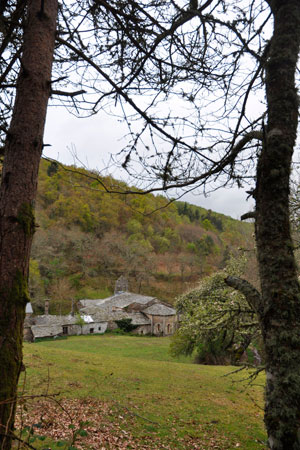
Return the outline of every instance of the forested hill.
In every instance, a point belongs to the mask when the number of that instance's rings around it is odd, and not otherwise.
[[[223,267],[231,252],[236,251],[238,247],[253,247],[252,238],[253,229],[251,224],[241,222],[220,214],[182,202],[175,202],[166,207],[167,202],[164,196],[107,194],[98,182],[86,175],[94,175],[83,169],[74,169],[72,173],[42,159],[39,178],[39,188],[36,209],[38,227],[34,239],[30,272],[30,292],[36,312],[41,312],[45,298],[50,298],[50,312],[69,312],[72,299],[105,297],[112,294],[115,280],[122,274],[128,277],[131,291],[157,296],[170,302],[203,276]],[[112,178],[102,178],[106,184],[117,184]]]

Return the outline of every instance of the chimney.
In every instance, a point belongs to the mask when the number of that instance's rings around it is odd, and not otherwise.
[[[45,300],[44,310],[44,314],[47,315],[49,314],[49,300]]]

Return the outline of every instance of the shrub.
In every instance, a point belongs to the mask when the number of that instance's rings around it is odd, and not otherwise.
[[[132,320],[133,319],[127,318],[122,318],[124,319],[116,320],[115,322],[120,330],[121,330],[127,333],[132,331],[136,329],[139,326],[131,324]]]

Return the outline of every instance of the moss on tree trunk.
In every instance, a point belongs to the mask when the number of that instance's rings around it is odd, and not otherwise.
[[[274,17],[274,31],[266,64],[266,88],[268,108],[268,119],[262,151],[259,160],[257,174],[256,205],[256,237],[262,294],[263,310],[260,318],[265,348],[267,381],[266,393],[265,422],[267,428],[269,447],[277,450],[300,449],[299,431],[300,419],[300,293],[289,223],[289,184],[291,161],[296,138],[298,119],[298,99],[295,83],[295,76],[300,40],[300,2],[295,0],[275,0],[270,3]]]
[[[28,3],[27,20],[24,32],[23,53],[21,59],[22,63],[17,83],[16,96],[12,119],[6,144],[0,192],[0,365],[1,369],[0,386],[0,450],[7,450],[11,448],[11,437],[13,430],[17,386],[22,364],[22,344],[25,307],[29,299],[27,285],[30,250],[35,227],[33,206],[36,194],[39,163],[43,144],[43,136],[46,111],[50,90],[51,72],[55,38],[57,10],[57,0],[48,0],[45,4],[44,12],[41,12],[41,0],[30,0]]]
[[[27,282],[21,274],[17,273],[11,290],[8,296],[8,300],[6,309],[1,311],[6,313],[1,315],[2,319],[0,322],[0,335],[1,369],[0,396],[1,402],[6,402],[0,406],[0,414],[1,431],[0,442],[2,442],[3,448],[9,448],[9,438],[8,440],[10,422],[13,420],[15,412],[16,387],[19,377],[22,365],[22,351],[23,325],[25,313],[25,306],[28,300]],[[14,327],[10,328],[10,333],[7,332],[7,317],[14,318]],[[7,425],[3,430],[3,424]]]

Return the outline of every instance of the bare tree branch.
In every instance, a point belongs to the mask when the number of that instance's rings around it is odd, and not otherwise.
[[[251,212],[246,213],[241,216],[241,220],[244,221],[242,220],[252,219],[250,218],[255,219],[256,217],[256,213],[255,211],[251,211]]]
[[[84,90],[80,90],[72,92],[69,92],[57,90],[51,90],[51,95],[55,95],[68,97],[72,97],[72,98],[76,96],[81,95],[87,92]]]
[[[262,313],[263,308],[262,299],[260,294],[254,286],[253,286],[247,281],[238,277],[234,276],[229,276],[225,278],[225,282],[228,286],[232,287],[242,293],[245,297],[250,307],[260,316]]]

